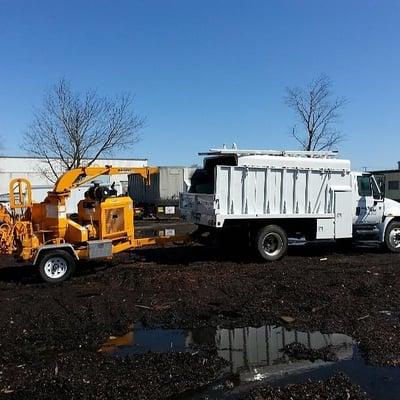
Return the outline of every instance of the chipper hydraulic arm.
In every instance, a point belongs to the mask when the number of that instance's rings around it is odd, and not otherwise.
[[[78,260],[85,260],[111,258],[113,254],[126,250],[148,245],[160,244],[179,239],[175,236],[153,237],[135,239],[135,233],[133,200],[128,196],[118,196],[113,186],[107,187],[95,183],[85,192],[85,198],[78,203],[78,213],[76,217],[67,215],[66,208],[66,201],[72,189],[92,181],[97,177],[104,175],[129,174],[139,174],[149,183],[152,174],[158,171],[157,167],[142,167],[126,168],[108,166],[104,167],[81,167],[66,172],[58,180],[43,202],[35,203],[32,199],[31,183],[26,179],[20,178],[10,181],[10,211],[0,205],[0,254],[12,255],[21,260],[29,262],[38,267],[42,278],[49,282],[59,282],[67,279],[72,275]]]

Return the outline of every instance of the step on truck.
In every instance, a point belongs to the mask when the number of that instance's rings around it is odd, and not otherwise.
[[[374,241],[384,244],[389,251],[400,253],[400,203],[386,198],[374,176],[370,173],[352,171],[350,161],[338,158],[337,152],[325,151],[310,152],[304,151],[280,151],[228,149],[224,148],[198,154],[204,156],[204,167],[196,171],[192,178],[191,193],[180,193],[180,210],[184,219],[197,225],[201,230],[224,237],[233,231],[245,233],[257,251],[265,260],[272,261],[280,259],[288,249],[288,238],[301,237],[309,241],[334,239],[349,244],[353,239]]]

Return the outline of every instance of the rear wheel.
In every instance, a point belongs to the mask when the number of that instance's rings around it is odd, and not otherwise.
[[[288,245],[288,241],[286,233],[282,228],[276,225],[269,225],[259,230],[256,236],[255,245],[261,257],[268,261],[273,261],[278,260],[284,256],[287,250]]]
[[[39,263],[39,271],[41,276],[46,282],[53,283],[61,282],[69,279],[72,275],[75,269],[75,260],[73,256],[69,253],[65,251],[61,250],[56,250],[44,254]]]
[[[400,253],[400,222],[396,221],[394,221],[389,224],[386,230],[385,235],[385,244],[388,250],[392,252]]]

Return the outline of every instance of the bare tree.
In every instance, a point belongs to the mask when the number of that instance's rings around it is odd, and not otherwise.
[[[297,132],[296,125],[292,130],[291,134],[301,145],[303,149],[308,151],[321,150],[328,150],[336,146],[343,140],[343,136],[341,132],[335,128],[340,116],[340,112],[347,102],[346,98],[338,98],[332,99],[332,83],[326,75],[322,75],[312,81],[304,88],[288,88],[285,98],[285,103],[292,109],[293,109],[301,124],[305,128],[304,132]]]
[[[144,119],[133,112],[133,97],[128,93],[121,94],[112,99],[101,96],[95,91],[91,90],[82,93],[74,92],[66,80],[62,79],[46,94],[41,108],[35,111],[32,123],[24,136],[23,148],[32,156],[43,158],[45,163],[42,173],[51,181],[55,181],[62,172],[84,165],[90,166],[101,156],[109,155],[118,150],[131,148],[139,139],[138,133],[144,124]]]

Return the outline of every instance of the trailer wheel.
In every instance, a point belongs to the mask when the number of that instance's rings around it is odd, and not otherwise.
[[[76,263],[74,257],[69,253],[65,251],[61,250],[55,250],[47,253],[43,255],[39,262],[39,271],[41,276],[44,281],[51,283],[55,283],[64,281],[69,279],[75,271],[75,267]]]
[[[255,244],[259,254],[261,255],[261,257],[268,261],[273,261],[278,260],[284,256],[287,250],[288,245],[288,241],[286,232],[280,227],[276,225],[270,225],[260,229],[257,233],[255,240]]]
[[[385,244],[387,249],[392,252],[400,253],[400,222],[396,221],[394,221],[389,224],[386,230],[385,235]]]

